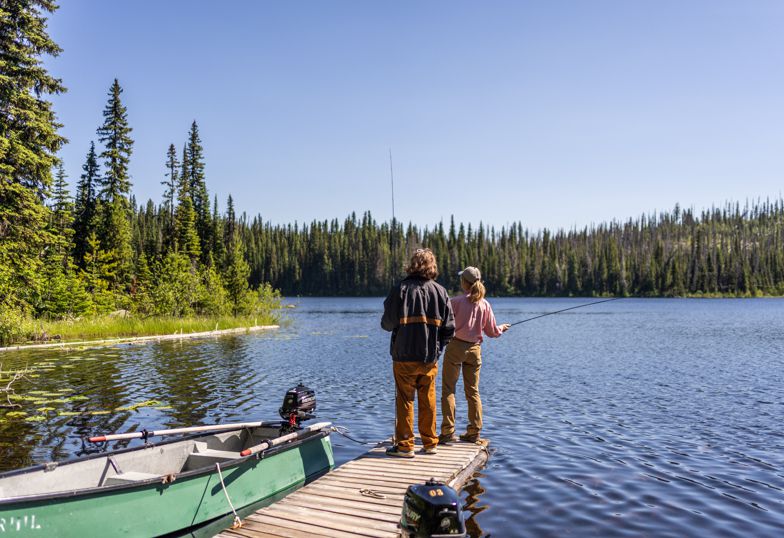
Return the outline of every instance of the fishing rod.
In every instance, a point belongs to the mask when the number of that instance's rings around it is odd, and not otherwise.
[[[550,312],[526,319],[510,324],[510,327],[524,323],[533,320],[571,310],[589,306],[598,304],[622,299],[622,297],[614,297],[616,298],[607,299],[593,302],[576,306],[571,307],[556,311]]]

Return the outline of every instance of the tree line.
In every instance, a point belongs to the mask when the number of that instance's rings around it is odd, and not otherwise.
[[[243,315],[251,313],[273,294],[268,285],[249,287],[250,270],[238,230],[231,197],[225,214],[218,214],[217,198],[211,208],[206,185],[204,155],[197,121],[191,124],[179,159],[175,144],[170,144],[165,156],[164,192],[162,202],[156,206],[150,199],[146,209],[138,207],[132,193],[128,169],[133,146],[132,132],[121,97],[123,90],[116,78],[110,87],[101,125],[96,130],[100,152],[91,141],[74,194],[71,198],[62,164],[58,164],[51,196],[47,201],[48,217],[45,228],[49,235],[42,256],[43,266],[37,284],[28,288],[27,294],[40,290],[39,294],[24,298],[36,317],[59,318],[128,310],[136,314],[180,317],[190,315]],[[151,207],[155,207],[153,223],[146,218]]]
[[[41,55],[58,55],[62,49],[47,35],[45,14],[57,8],[51,0],[7,0],[0,7],[0,342],[16,339],[24,321],[31,318],[64,319],[123,310],[142,316],[247,315],[266,311],[275,301],[275,292],[267,285],[249,287],[249,268],[230,201],[226,215],[217,215],[217,203],[211,209],[206,186],[203,151],[197,123],[191,125],[179,159],[175,146],[170,144],[166,157],[165,196],[157,215],[163,243],[153,256],[146,256],[140,242],[145,235],[143,219],[132,195],[129,168],[134,142],[118,79],[112,83],[94,141],[90,143],[73,197],[58,152],[67,141],[58,132],[60,126],[47,96],[66,91],[62,81],[51,76],[42,64]]]
[[[700,212],[676,207],[671,211],[577,229],[528,231],[521,222],[501,228],[440,222],[424,229],[411,223],[377,222],[370,213],[325,221],[279,225],[264,221],[261,216],[236,215],[231,196],[221,212],[217,199],[208,197],[205,156],[196,120],[191,125],[180,150],[173,143],[161,153],[163,199],[139,204],[132,195],[129,168],[134,142],[118,79],[111,84],[95,140],[89,143],[73,197],[58,153],[65,141],[47,95],[63,92],[65,87],[42,67],[40,55],[57,55],[61,49],[47,36],[44,13],[56,8],[49,0],[8,0],[0,17],[0,45],[3,74],[0,78],[0,338],[24,317],[60,319],[125,310],[144,316],[249,314],[274,296],[273,287],[289,295],[382,295],[403,273],[404,263],[416,247],[432,247],[438,260],[442,282],[452,291],[458,290],[457,272],[468,264],[481,267],[489,293],[496,295],[585,296],[784,295],[784,200],[727,205]]]
[[[480,267],[489,293],[500,296],[674,296],[715,295],[732,296],[784,295],[784,199],[745,204],[730,204],[700,212],[676,206],[672,211],[578,229],[530,232],[520,223],[500,228],[440,222],[422,229],[410,223],[405,226],[397,222],[376,222],[368,212],[359,219],[354,213],[344,220],[316,221],[303,225],[271,225],[257,217],[250,220],[243,216],[239,223],[249,262],[251,282],[268,282],[288,295],[381,295],[387,292],[391,283],[403,275],[403,267],[414,248],[429,247],[435,252],[441,275],[438,279],[451,291],[459,290],[458,271],[471,264]]]

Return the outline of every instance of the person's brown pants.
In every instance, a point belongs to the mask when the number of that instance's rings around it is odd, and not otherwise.
[[[400,451],[411,451],[414,447],[413,421],[414,417],[414,402],[415,394],[418,399],[418,428],[422,442],[425,448],[435,447],[439,441],[436,431],[436,405],[435,382],[438,371],[438,365],[437,361],[430,363],[393,361],[393,370],[396,388],[396,417],[395,440]]]
[[[455,433],[455,389],[462,368],[464,389],[468,407],[468,424],[466,432],[470,435],[479,434],[482,428],[482,405],[479,390],[479,383],[481,364],[481,345],[452,339],[445,350],[442,380],[442,391],[441,400],[442,414],[441,435],[450,435]]]

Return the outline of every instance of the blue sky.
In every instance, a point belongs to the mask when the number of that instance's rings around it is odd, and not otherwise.
[[[135,143],[130,170],[137,200],[161,199],[166,149],[171,142],[181,148],[192,120],[199,122],[206,155],[208,188],[224,210],[227,194],[233,194],[238,209],[278,224],[337,218],[369,209],[379,221],[391,218],[388,150],[393,152],[397,218],[426,226],[447,219],[500,226],[520,220],[528,228],[570,228],[681,206],[707,207],[727,201],[781,196],[784,177],[784,3],[777,1],[725,2],[720,1],[376,2],[106,2],[67,0],[49,19],[50,34],[65,52],[45,62],[52,73],[62,79],[70,91],[52,99],[69,143],[62,153],[71,182],[75,184],[115,76],[121,81]]]

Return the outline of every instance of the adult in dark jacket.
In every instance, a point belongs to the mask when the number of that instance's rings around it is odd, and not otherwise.
[[[454,319],[447,291],[434,280],[438,275],[436,260],[430,249],[417,249],[406,269],[409,276],[392,288],[384,303],[384,312],[381,322],[382,329],[392,332],[390,347],[396,391],[396,409],[395,446],[386,451],[389,456],[414,457],[414,438],[413,427],[415,394],[418,399],[418,428],[425,453],[435,453],[438,440],[436,429],[436,405],[435,382],[438,372],[438,357],[454,334]]]

